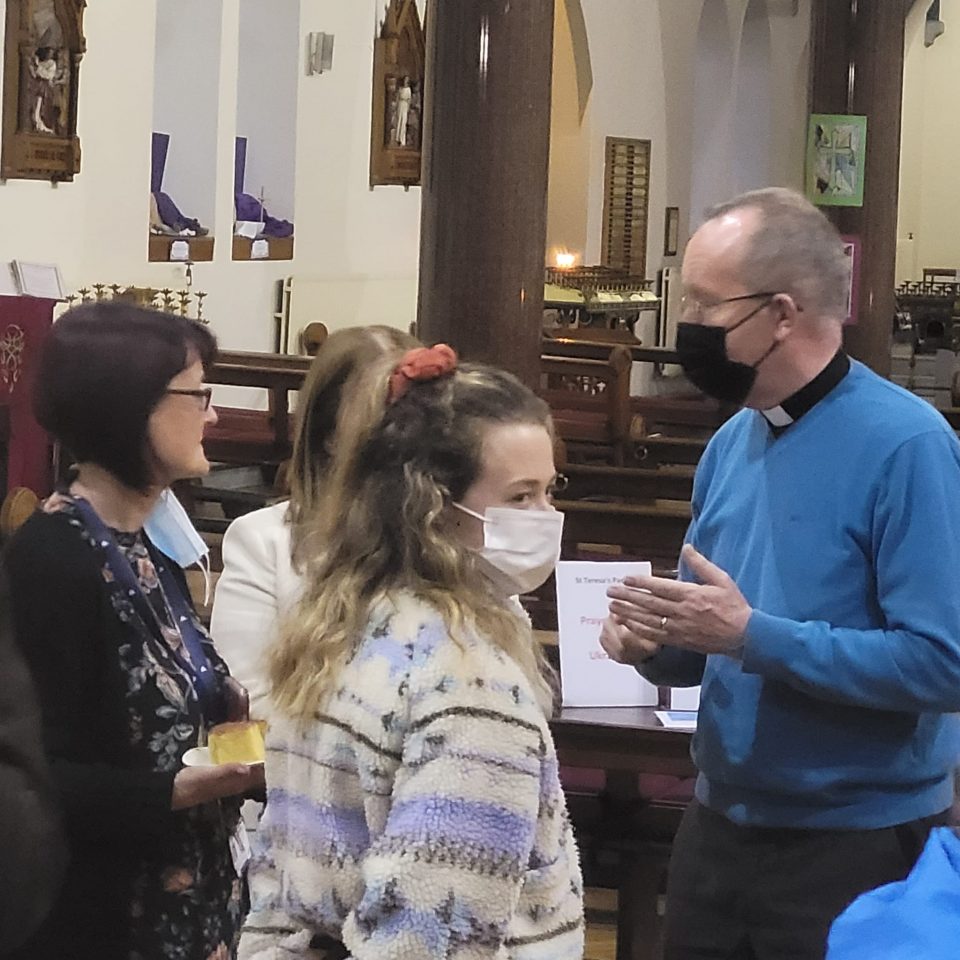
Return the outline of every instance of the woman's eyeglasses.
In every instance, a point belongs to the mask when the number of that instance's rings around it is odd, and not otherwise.
[[[180,389],[168,388],[164,393],[178,395],[193,396],[201,399],[202,403],[202,409],[205,413],[209,409],[212,398],[212,387],[205,387],[197,389]]]

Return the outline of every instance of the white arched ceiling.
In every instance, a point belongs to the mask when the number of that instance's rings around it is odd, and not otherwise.
[[[734,70],[734,52],[725,3],[705,0],[698,29],[694,73],[693,143],[690,221],[691,231],[702,222],[705,209],[727,198],[732,193],[731,108],[731,92]]]
[[[773,182],[773,103],[771,65],[771,33],[768,9],[765,0],[750,0],[743,23],[736,75],[732,152],[733,191],[738,192],[768,186]]]

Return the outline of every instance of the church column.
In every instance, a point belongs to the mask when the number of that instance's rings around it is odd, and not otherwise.
[[[868,116],[863,208],[825,208],[842,233],[860,236],[862,245],[858,323],[846,329],[845,344],[850,353],[883,375],[889,375],[894,300],[899,177],[901,113],[906,12],[911,3],[900,0],[814,0],[811,112],[860,114]]]
[[[554,0],[432,0],[427,14],[426,61],[426,115],[424,132],[418,330],[424,342],[449,342],[467,359],[487,362],[507,368],[532,387],[538,383],[545,255]]]

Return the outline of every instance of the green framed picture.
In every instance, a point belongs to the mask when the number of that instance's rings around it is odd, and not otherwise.
[[[863,205],[865,157],[867,117],[859,115],[841,115],[811,114],[809,123],[806,179],[806,192],[809,199],[816,205],[859,207]]]

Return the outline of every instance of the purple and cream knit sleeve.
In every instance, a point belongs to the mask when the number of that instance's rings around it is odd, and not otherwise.
[[[541,768],[545,750],[543,730],[531,705],[518,705],[516,686],[511,690],[469,670],[444,672],[436,662],[411,680],[410,711],[389,812],[382,834],[372,840],[363,864],[364,895],[343,926],[343,939],[354,960],[439,960],[464,949],[472,958],[507,956],[505,942],[532,859],[541,802]]]

